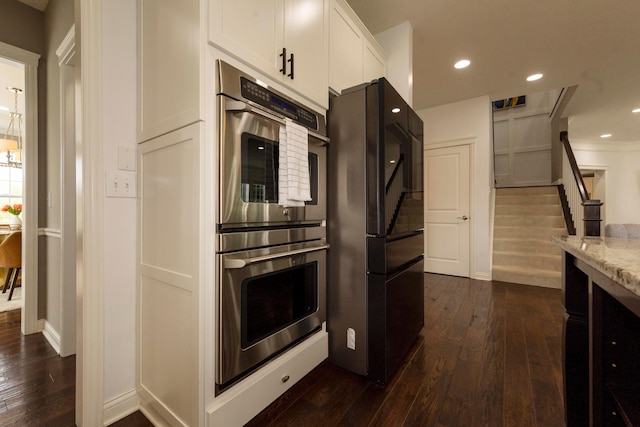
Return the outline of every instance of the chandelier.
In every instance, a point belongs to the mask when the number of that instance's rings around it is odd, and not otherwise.
[[[22,115],[18,111],[18,94],[23,93],[22,89],[11,87],[7,87],[7,90],[14,93],[15,102],[14,111],[10,112],[10,121],[4,136],[0,141],[0,153],[6,152],[6,157],[0,154],[0,166],[4,166],[22,168]],[[15,130],[17,124],[17,132]]]

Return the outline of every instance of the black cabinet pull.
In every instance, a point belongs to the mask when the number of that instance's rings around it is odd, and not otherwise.
[[[280,70],[279,71],[284,75],[286,75],[286,61],[287,63],[286,56],[286,48],[283,48],[282,51],[283,52],[279,55],[282,59],[282,66]]]
[[[294,78],[294,54],[292,53],[291,52],[290,59],[286,61],[290,63],[290,74],[286,75],[289,77],[293,80]]]

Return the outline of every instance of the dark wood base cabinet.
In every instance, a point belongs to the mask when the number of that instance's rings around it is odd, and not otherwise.
[[[566,420],[567,427],[602,426],[640,426],[640,297],[604,275],[583,261],[566,252],[563,257],[563,302],[566,311],[563,350]]]

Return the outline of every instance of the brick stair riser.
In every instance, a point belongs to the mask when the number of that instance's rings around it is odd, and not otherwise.
[[[565,226],[564,218],[559,216],[547,216],[525,215],[495,215],[495,226],[518,227],[542,227],[561,228]]]
[[[543,255],[521,254],[502,252],[494,252],[493,259],[493,264],[496,266],[507,266],[527,268],[552,270],[553,271],[559,271],[561,264],[561,255]]]
[[[535,205],[531,206],[525,205],[497,205],[495,209],[495,215],[530,215],[553,216],[562,216],[563,214],[561,207],[556,205]]]

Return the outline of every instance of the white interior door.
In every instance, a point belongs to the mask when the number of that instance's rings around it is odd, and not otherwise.
[[[469,171],[470,163],[470,150],[469,145],[457,146],[425,150],[425,190],[426,196],[425,205],[425,271],[435,273],[469,277],[470,231],[470,175]]]

